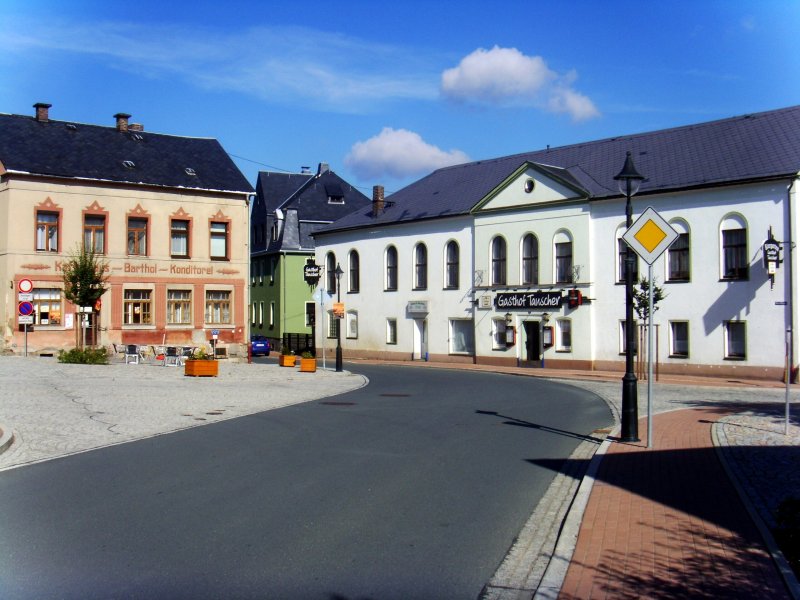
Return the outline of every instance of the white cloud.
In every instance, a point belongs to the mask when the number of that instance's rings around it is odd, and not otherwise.
[[[294,104],[301,103],[317,109],[353,113],[362,112],[381,102],[408,99],[436,99],[435,69],[421,53],[334,33],[302,27],[254,27],[243,31],[227,32],[167,25],[149,26],[117,22],[91,22],[18,21],[6,24],[8,35],[0,36],[0,52],[9,54],[42,53],[69,53],[92,56],[114,68],[154,78],[175,78],[204,89],[244,93],[275,102]]]
[[[367,140],[355,143],[345,159],[345,165],[364,180],[375,180],[387,177],[399,179],[422,175],[438,168],[468,162],[470,158],[460,150],[445,151],[424,141],[420,135],[408,130],[385,127],[379,134]]]
[[[550,69],[542,57],[525,55],[515,48],[503,48],[496,46],[490,50],[480,48],[463,58],[457,67],[445,70],[441,77],[441,94],[452,100],[485,105],[531,106],[555,112],[569,114],[575,122],[600,115],[591,99],[572,88],[577,75],[574,71],[561,75]]]

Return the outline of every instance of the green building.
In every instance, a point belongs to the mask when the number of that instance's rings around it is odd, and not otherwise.
[[[304,266],[314,257],[314,241],[310,234],[315,230],[357,210],[366,209],[371,205],[371,200],[332,171],[326,163],[320,163],[316,175],[305,168],[299,173],[259,172],[251,218],[251,281],[250,304],[251,335],[262,335],[268,338],[274,350],[279,350],[285,334],[311,335],[314,317],[314,288],[304,280]]]

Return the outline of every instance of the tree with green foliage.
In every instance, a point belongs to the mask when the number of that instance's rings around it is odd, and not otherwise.
[[[63,264],[64,297],[78,307],[94,306],[108,288],[107,284],[108,278],[108,264],[97,256],[94,251],[89,251],[81,244]],[[77,344],[82,347],[82,338],[79,327],[77,334]]]
[[[646,277],[642,277],[634,288],[633,293],[633,305],[638,319],[644,323],[648,323],[649,311],[649,282]],[[655,277],[653,279],[653,313],[657,312],[658,308],[658,303],[666,297],[666,295],[662,287],[658,286]]]

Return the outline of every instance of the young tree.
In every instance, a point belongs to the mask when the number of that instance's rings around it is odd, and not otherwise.
[[[633,303],[634,309],[639,320],[644,323],[648,323],[649,311],[649,283],[646,277],[642,277],[634,288],[633,293]],[[653,279],[653,313],[657,312],[658,308],[658,303],[666,297],[663,288],[657,285],[655,276]]]
[[[94,306],[108,288],[107,284],[108,276],[108,264],[97,256],[93,251],[87,252],[82,243],[70,256],[68,260],[64,262],[63,268],[64,297],[78,307]],[[82,347],[82,337],[79,330],[77,334],[78,345]]]

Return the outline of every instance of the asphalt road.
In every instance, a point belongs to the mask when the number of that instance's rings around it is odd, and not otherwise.
[[[371,385],[347,394],[33,465],[0,473],[1,528],[4,548],[0,562],[0,598],[301,598],[306,599],[477,598],[555,475],[531,461],[566,458],[585,435],[612,422],[610,411],[602,400],[583,390],[538,379],[405,367],[346,365],[369,376]]]

